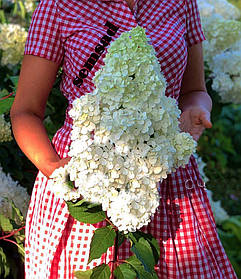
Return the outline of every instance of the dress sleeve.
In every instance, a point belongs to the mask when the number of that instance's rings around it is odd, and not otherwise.
[[[57,6],[56,2],[53,0],[42,0],[38,6],[35,10],[33,14],[32,19],[28,33],[27,41],[26,41],[24,54],[35,55],[52,61],[58,63],[62,61],[64,51],[63,50],[63,45],[61,39]]]
[[[195,44],[202,42],[205,38],[204,34],[202,29],[200,16],[197,3],[197,0],[186,0],[187,8],[187,33],[186,38],[187,44],[189,47]]]

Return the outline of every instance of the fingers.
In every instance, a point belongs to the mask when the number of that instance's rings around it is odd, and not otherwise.
[[[211,128],[212,126],[212,124],[210,120],[210,114],[208,113],[204,113],[200,115],[201,124],[202,124],[204,128]]]

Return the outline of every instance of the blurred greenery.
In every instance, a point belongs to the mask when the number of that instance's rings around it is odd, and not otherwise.
[[[230,4],[231,3],[241,10],[241,0],[229,0]]]

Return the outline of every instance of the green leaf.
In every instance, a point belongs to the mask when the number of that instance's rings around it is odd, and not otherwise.
[[[111,274],[111,272],[109,266],[105,264],[103,264],[99,266],[94,268],[93,271],[92,275],[91,275],[90,279],[109,279]]]
[[[0,275],[3,274],[5,275],[3,275],[4,277],[2,278],[6,278],[10,273],[10,267],[8,263],[7,258],[2,248],[0,246]]]
[[[6,22],[6,18],[5,15],[4,10],[1,9],[0,12],[0,23],[5,24],[3,23],[8,23]]]
[[[19,79],[19,76],[9,76],[9,78],[12,82],[14,86],[14,88],[17,88],[18,83]]]
[[[9,97],[9,98],[1,100],[0,103],[0,114],[8,113],[9,112],[11,107],[14,100],[14,97]]]
[[[8,218],[6,217],[2,214],[0,214],[0,226],[4,232],[9,232],[13,230],[13,226]]]
[[[235,235],[241,244],[241,221],[239,221],[235,216],[228,219],[228,220],[223,222],[222,225],[223,229],[226,230],[232,231]]]
[[[74,185],[73,181],[67,181],[67,184],[70,189],[74,189],[75,186]]]
[[[74,203],[73,202],[69,202],[71,203],[71,206],[76,207],[80,206],[84,203],[86,203],[86,201],[87,200],[83,199],[81,200],[80,200]]]
[[[90,246],[90,251],[88,263],[90,263],[93,259],[97,259],[101,257],[102,254],[106,252],[108,248],[114,245],[116,234],[115,230],[110,226],[106,226],[108,227],[103,227],[95,230],[95,231],[92,238]]]
[[[132,244],[131,250],[137,257],[142,263],[146,271],[150,272],[151,273],[154,271],[155,261],[154,255],[153,254],[152,249],[148,241],[142,237],[138,240],[138,242]]]
[[[10,202],[12,209],[12,219],[15,220],[16,215],[17,217],[21,223],[22,222],[24,221],[24,218],[19,208],[18,209],[12,200],[8,201]]]
[[[129,264],[125,264],[125,263],[120,265],[114,270],[114,274],[117,279],[136,279],[137,274],[136,273],[134,269],[133,271],[133,269]]]
[[[78,271],[74,272],[74,276],[78,279],[90,279],[91,275],[92,275],[93,271],[91,268],[90,270],[84,271]]]
[[[24,18],[25,20],[26,14],[26,12],[25,7],[22,1],[20,1],[18,2],[20,9],[20,14],[23,20]]]
[[[129,233],[128,236],[132,241],[134,243],[138,242],[140,238],[145,238],[143,239],[147,240],[150,245],[152,249],[152,250],[155,260],[156,265],[160,258],[160,248],[157,239],[150,234],[145,233],[141,231],[137,231],[133,233]]]
[[[140,279],[153,279],[153,278],[152,274],[146,271],[145,271],[144,267],[139,259],[134,255],[135,256],[132,256],[125,261],[129,262],[127,263],[133,267],[137,274],[137,278]]]
[[[102,210],[101,205],[97,204],[96,204],[90,208],[87,207],[91,204],[90,203],[84,202],[79,206],[74,205],[70,202],[67,202],[69,212],[74,218],[83,223],[85,223],[94,224],[102,221],[105,220],[106,216],[105,212],[103,211]]]

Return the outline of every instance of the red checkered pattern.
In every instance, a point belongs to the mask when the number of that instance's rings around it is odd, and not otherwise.
[[[196,0],[136,0],[132,13],[125,0],[57,0],[42,0],[34,14],[26,45],[25,54],[37,55],[63,65],[63,74],[61,89],[69,104],[67,111],[71,108],[71,104],[75,98],[93,91],[94,86],[92,80],[95,73],[103,64],[104,52],[80,87],[74,86],[73,81],[100,41],[107,31],[106,22],[110,22],[119,28],[112,40],[118,37],[122,32],[127,31],[138,24],[146,29],[147,34],[156,51],[162,70],[168,83],[166,94],[178,99],[182,77],[185,68],[187,56],[187,48],[204,40]],[[159,240],[161,251],[161,256],[156,268],[159,278],[168,279],[205,279],[209,278],[230,279],[237,278],[226,255],[218,237],[213,216],[203,184],[194,157],[191,157],[188,165],[184,168],[180,168],[166,179],[160,186],[160,205],[150,224],[142,230],[152,233]],[[26,279],[67,279],[74,278],[73,272],[80,269],[85,270],[104,262],[109,263],[113,257],[113,252],[112,248],[99,259],[87,264],[90,242],[94,231],[97,227],[101,227],[104,223],[99,223],[95,225],[83,224],[73,219],[68,213],[67,207],[62,199],[56,198],[46,177],[39,173],[36,180],[32,194],[26,222],[26,261],[25,265]],[[53,140],[53,144],[60,157],[66,157],[70,143],[71,120],[67,115],[64,125],[56,134]],[[124,242],[119,250],[119,258],[124,259],[130,256],[130,251],[128,243]]]

